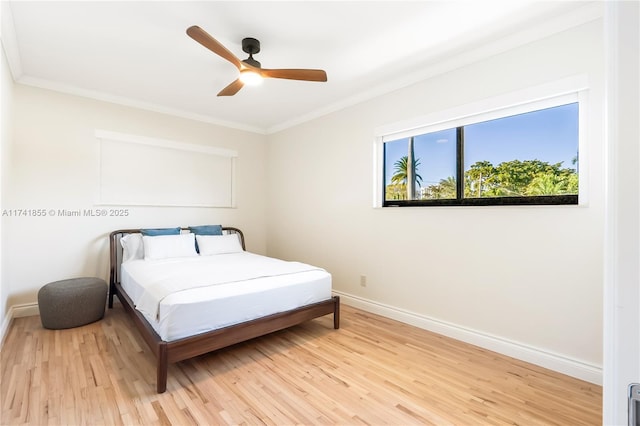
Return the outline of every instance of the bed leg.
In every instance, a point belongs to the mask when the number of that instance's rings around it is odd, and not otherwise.
[[[340,323],[340,300],[339,296],[334,296],[334,329],[339,329]]]
[[[168,366],[167,349],[166,344],[161,343],[158,345],[157,368],[157,393],[163,393],[166,391],[167,381]]]

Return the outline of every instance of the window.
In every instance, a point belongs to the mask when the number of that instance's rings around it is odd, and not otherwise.
[[[379,199],[378,206],[388,207],[454,205],[513,205],[578,204],[579,188],[580,102],[579,92],[571,94],[464,117],[406,130],[388,132],[378,137],[378,155],[383,159],[377,162],[378,172],[377,188]]]

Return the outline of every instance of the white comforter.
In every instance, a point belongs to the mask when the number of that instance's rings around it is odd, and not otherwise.
[[[161,301],[170,294],[199,287],[206,287],[267,277],[272,277],[322,269],[314,266],[298,262],[289,262],[246,252],[221,255],[137,262],[127,266],[129,273],[140,283],[145,283],[145,289],[136,304],[137,309],[151,318],[157,318]]]

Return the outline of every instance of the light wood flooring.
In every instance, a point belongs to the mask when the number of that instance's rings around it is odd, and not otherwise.
[[[78,328],[54,331],[43,329],[38,316],[14,319],[1,352],[0,424],[63,425],[142,424],[146,425],[291,424],[394,424],[478,425],[493,424],[546,425],[601,425],[601,387],[407,325],[343,305],[341,328],[333,331],[331,315],[326,317],[170,366],[167,393],[155,394],[155,360],[119,304],[108,310],[104,320]]]

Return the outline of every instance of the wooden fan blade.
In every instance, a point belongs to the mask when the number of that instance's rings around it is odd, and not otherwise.
[[[236,94],[244,85],[244,84],[240,79],[236,79],[236,80],[227,86],[218,93],[217,96],[231,96]]]
[[[186,31],[189,36],[196,41],[208,49],[225,59],[233,64],[239,69],[242,67],[241,62],[236,56],[210,35],[198,26],[191,26]]]
[[[270,78],[274,78],[298,80],[310,81],[327,82],[327,77],[325,70],[307,69],[261,69],[260,73],[263,77]]]

